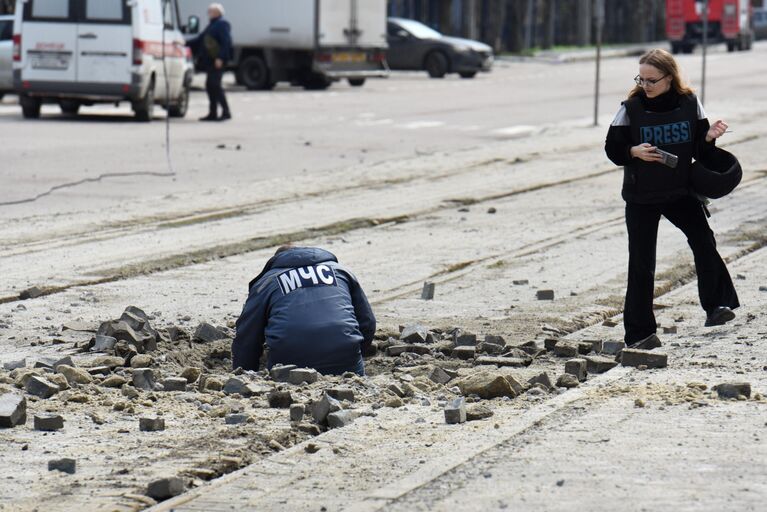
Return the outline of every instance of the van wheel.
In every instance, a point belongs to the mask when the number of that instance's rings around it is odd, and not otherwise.
[[[71,100],[62,100],[60,103],[60,107],[63,114],[74,116],[78,114],[80,107],[81,106],[79,102]]]
[[[430,77],[435,78],[443,78],[449,70],[449,62],[445,54],[439,51],[435,51],[427,55],[424,66]]]
[[[168,114],[170,117],[181,118],[185,117],[187,112],[189,103],[190,91],[189,86],[184,86],[180,95],[175,104],[171,105],[168,109]]]
[[[149,86],[147,91],[144,97],[133,104],[133,108],[136,120],[140,122],[150,122],[153,117],[155,98],[154,90],[155,84],[153,80]]]
[[[471,72],[463,72],[459,73],[459,76],[462,78],[466,79],[470,79],[474,78],[477,74],[476,70]]]
[[[251,55],[242,60],[236,72],[236,80],[250,90],[267,90],[273,88],[274,84],[271,81],[270,72],[267,64],[262,57],[255,55]]]
[[[349,85],[353,87],[361,87],[365,84],[366,80],[365,78],[349,78],[348,81]]]
[[[41,107],[42,101],[38,98],[34,98],[26,96],[21,96],[20,102],[22,109],[23,117],[29,119],[36,119],[40,117]]]
[[[305,90],[325,90],[332,84],[332,80],[326,76],[322,74],[318,73],[311,73],[305,77],[301,80],[301,84]]]

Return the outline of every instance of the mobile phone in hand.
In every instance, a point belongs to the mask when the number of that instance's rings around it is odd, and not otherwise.
[[[663,157],[662,162],[665,165],[671,168],[676,168],[678,163],[678,157],[675,155],[656,148],[655,152]]]

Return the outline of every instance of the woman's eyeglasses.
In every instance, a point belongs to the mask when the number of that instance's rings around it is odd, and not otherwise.
[[[633,79],[637,85],[641,87],[649,86],[650,87],[654,86],[669,75],[664,75],[663,77],[656,79],[643,79],[638,75]]]

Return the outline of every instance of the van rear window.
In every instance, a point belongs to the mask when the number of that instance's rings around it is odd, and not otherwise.
[[[101,20],[110,21],[121,21],[124,17],[124,0],[86,0],[86,7],[85,16],[88,21],[97,21]]]
[[[31,0],[31,16],[28,18],[37,19],[66,19],[70,17],[70,0]]]

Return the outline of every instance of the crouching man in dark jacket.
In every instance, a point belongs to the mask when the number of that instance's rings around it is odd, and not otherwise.
[[[332,253],[318,248],[283,247],[269,260],[261,273],[250,284],[249,296],[236,325],[236,334],[232,348],[234,368],[241,367],[246,370],[258,370],[264,342],[267,347],[267,367],[279,364],[313,368],[324,374],[340,374],[349,371],[364,375],[362,353],[372,342],[376,328],[376,320],[365,294],[351,271],[341,265]]]

